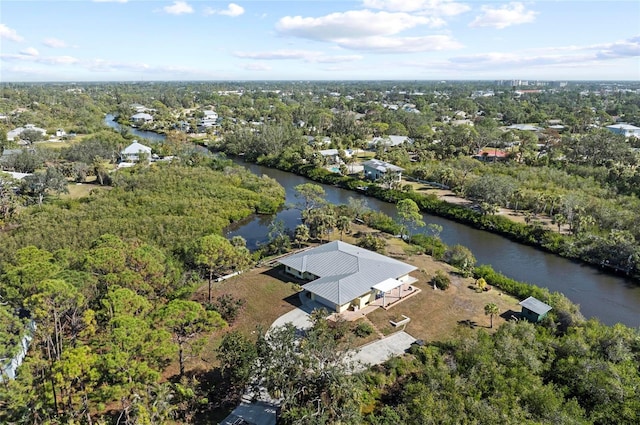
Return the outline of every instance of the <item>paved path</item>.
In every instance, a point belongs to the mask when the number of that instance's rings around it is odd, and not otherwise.
[[[382,364],[391,357],[403,354],[411,345],[416,339],[404,331],[400,331],[380,340],[368,344],[359,348],[357,352],[352,359],[361,363],[357,370],[364,370],[368,366],[376,364]]]

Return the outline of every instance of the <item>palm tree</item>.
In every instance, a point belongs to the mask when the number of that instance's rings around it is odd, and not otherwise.
[[[337,228],[340,232],[340,239],[342,242],[343,238],[343,234],[346,232],[349,232],[350,228],[351,222],[350,218],[346,216],[339,216],[336,222],[336,226]]]
[[[485,315],[489,315],[490,317],[490,328],[493,328],[493,318],[495,314],[496,316],[499,312],[498,306],[494,303],[490,303],[486,305],[485,305],[484,309]]]

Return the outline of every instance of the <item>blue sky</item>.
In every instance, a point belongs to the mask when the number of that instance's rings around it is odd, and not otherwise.
[[[490,79],[591,80],[640,80],[640,1],[576,1],[550,0],[529,2],[432,0],[286,1],[257,0],[228,2],[205,0],[154,1],[146,0],[77,0],[57,1],[2,0],[0,4],[0,81],[237,80],[423,80]]]

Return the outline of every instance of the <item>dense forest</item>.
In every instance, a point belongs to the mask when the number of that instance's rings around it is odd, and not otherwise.
[[[476,267],[472,253],[462,246],[446,247],[432,225],[423,235],[409,232],[420,225],[417,211],[430,211],[558,253],[637,276],[640,272],[640,231],[635,212],[640,210],[639,139],[613,134],[603,127],[620,121],[640,125],[640,87],[635,83],[579,82],[525,90],[490,82],[286,82],[188,83],[2,84],[0,136],[2,170],[26,174],[20,181],[2,175],[0,189],[0,360],[16,357],[26,333],[34,338],[15,379],[0,376],[0,423],[63,424],[119,424],[212,423],[230,410],[248,388],[258,386],[280,401],[280,422],[301,424],[548,423],[636,424],[640,419],[640,330],[585,321],[565,296],[507,279],[486,266]],[[303,336],[289,326],[272,331],[235,323],[246,301],[227,294],[212,298],[212,283],[220,276],[248,269],[264,257],[345,234],[355,222],[405,238],[412,253],[446,261],[460,273],[522,298],[532,295],[548,301],[554,310],[542,323],[507,322],[494,331],[461,327],[443,341],[429,341],[382,365],[364,370],[344,360],[370,330],[329,324],[318,311],[312,317],[313,327]],[[227,226],[254,214],[272,214],[284,205],[284,190],[274,180],[252,174],[227,160],[222,152],[397,202],[398,219],[368,209],[356,200],[341,206],[326,205],[321,187],[311,184],[297,187],[304,222],[292,230],[273,222],[269,242],[252,254],[241,238],[223,238]],[[344,154],[355,149],[403,167],[407,176],[446,187],[477,204],[477,209],[454,206],[391,182],[371,183],[349,169],[355,159]],[[125,124],[134,104],[146,107],[155,119],[138,127],[167,135],[163,142],[142,141],[153,147],[154,160],[119,169],[120,152],[135,139],[125,126],[121,132],[105,128],[104,115],[113,112]],[[8,131],[29,124],[66,135],[52,139],[29,132],[9,141]],[[407,135],[413,143],[396,146],[369,146],[370,139]],[[531,220],[521,225],[494,213],[498,206],[526,213]],[[337,148],[341,158],[340,173],[330,169],[319,149]],[[203,110],[215,110],[221,119],[215,126],[197,130]],[[471,157],[486,150],[507,152],[505,160],[483,161]],[[371,250],[384,250],[384,239],[367,235],[358,244]],[[540,217],[550,218],[558,231],[538,225]],[[533,123],[540,128],[536,132],[508,126]]]

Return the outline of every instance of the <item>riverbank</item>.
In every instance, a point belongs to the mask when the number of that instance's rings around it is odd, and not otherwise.
[[[497,211],[496,215],[502,215],[517,223],[522,224],[540,225],[544,228],[548,230],[567,235],[569,234],[569,224],[556,225],[550,217],[542,215],[532,216],[525,211],[512,209],[503,207],[497,207]],[[435,195],[440,200],[450,204],[457,205],[471,209],[477,204],[466,198],[461,197],[457,195],[451,190],[438,188],[427,184],[409,180],[405,183],[410,185],[415,192],[425,195]]]
[[[414,200],[422,212],[445,218],[479,230],[485,231],[505,237],[514,242],[529,246],[544,252],[584,264],[612,275],[621,276],[631,280],[636,284],[640,284],[640,265],[634,264],[627,268],[623,268],[602,261],[594,262],[592,257],[576,255],[573,251],[575,247],[574,239],[565,232],[559,233],[551,226],[535,221],[529,224],[512,220],[512,213],[496,215],[483,214],[463,203],[449,203],[446,195],[441,198],[434,194],[424,194],[417,191],[405,191],[384,188],[372,182],[349,176],[345,176],[308,164],[284,164],[276,162],[262,161],[258,165],[302,176],[318,183],[325,184],[356,192],[362,195],[375,198],[385,202],[394,203],[407,198]],[[239,157],[240,162],[246,158]],[[526,221],[523,216],[522,221]]]

